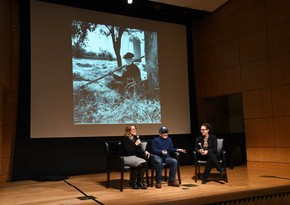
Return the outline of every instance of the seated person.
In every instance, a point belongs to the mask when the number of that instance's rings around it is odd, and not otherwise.
[[[126,91],[132,93],[136,92],[136,93],[140,91],[142,82],[140,70],[136,64],[134,64],[134,54],[129,52],[122,57],[125,59],[127,65],[124,67],[123,72],[121,76],[115,75],[117,74],[112,73],[114,80],[115,81],[111,82],[110,87],[117,89],[122,95]]]
[[[217,138],[214,134],[210,133],[212,132],[212,126],[208,123],[202,123],[200,131],[202,135],[198,137],[196,141],[195,150],[198,154],[198,158],[207,162],[202,178],[202,184],[206,184],[207,180],[208,177],[211,171],[212,166],[216,167],[217,171],[223,175],[225,174],[224,170],[220,167],[219,161],[217,157]]]
[[[130,186],[134,189],[147,189],[147,188],[143,183],[143,179],[144,173],[147,167],[147,161],[143,158],[147,157],[148,158],[150,157],[150,153],[141,149],[141,141],[137,135],[137,130],[135,125],[128,125],[127,127],[126,125],[124,136],[123,136],[121,141],[124,153],[124,164],[127,165],[131,166],[130,179]]]
[[[175,148],[174,149],[173,143],[171,138],[169,137],[168,132],[169,131],[167,127],[160,127],[159,132],[159,136],[154,138],[152,141],[152,151],[154,163],[156,164],[155,171],[156,169],[156,188],[161,188],[162,172],[163,163],[165,163],[170,166],[169,178],[168,185],[169,186],[179,187],[180,185],[175,179],[178,163],[176,159],[172,157],[171,156],[170,154],[174,152],[179,152],[186,153],[186,150]]]

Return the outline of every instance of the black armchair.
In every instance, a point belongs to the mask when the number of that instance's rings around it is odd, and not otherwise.
[[[223,176],[224,181],[227,182],[228,182],[228,178],[226,168],[226,153],[223,149],[223,143],[224,139],[217,139],[217,150],[218,154],[217,154],[219,161],[219,162],[223,168],[223,169],[225,173]],[[198,178],[199,180],[200,178],[200,166],[204,165],[208,162],[207,161],[199,160],[198,157],[198,153],[195,151],[193,151],[194,160],[195,170],[195,174],[194,178],[196,183]]]
[[[110,173],[114,171],[116,171],[120,172],[120,189],[121,193],[123,191],[124,183],[124,175],[125,171],[130,171],[130,166],[124,164],[124,157],[120,154],[121,153],[122,146],[120,141],[112,141],[108,142],[105,142],[106,159],[107,163],[107,186],[105,187],[109,188],[110,186]],[[149,186],[149,181],[148,170],[147,168],[146,173],[147,186]],[[146,147],[146,143],[141,142],[143,143],[142,146]]]

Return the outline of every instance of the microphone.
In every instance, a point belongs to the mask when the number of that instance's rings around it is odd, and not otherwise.
[[[202,150],[203,148],[200,142],[197,144],[199,145]]]
[[[140,140],[140,138],[138,134],[136,137],[137,140],[135,141]],[[140,144],[137,146],[141,146],[141,142]]]

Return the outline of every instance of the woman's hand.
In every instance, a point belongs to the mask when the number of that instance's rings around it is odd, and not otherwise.
[[[139,139],[137,139],[135,143],[136,146],[141,145],[141,140]]]
[[[145,151],[145,154],[146,158],[149,158],[151,154],[147,151]]]
[[[199,152],[203,155],[207,155],[208,154],[208,150],[200,149]]]

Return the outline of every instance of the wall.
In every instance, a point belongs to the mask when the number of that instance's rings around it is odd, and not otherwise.
[[[213,120],[208,118],[212,108],[208,105],[206,99],[213,97],[222,96],[241,93],[246,140],[247,160],[252,161],[290,163],[290,158],[286,157],[290,155],[290,138],[287,136],[290,131],[290,40],[290,0],[231,0],[213,13],[208,15],[204,18],[194,22],[194,36],[193,40],[195,65],[197,101],[199,122]],[[219,123],[217,129],[221,129]]]
[[[18,12],[17,4],[17,0],[1,0],[0,3],[0,72],[0,184],[10,180],[11,174],[11,169],[13,161],[14,135],[15,135],[16,117],[17,100],[18,90],[18,43],[18,17],[17,10]]]

